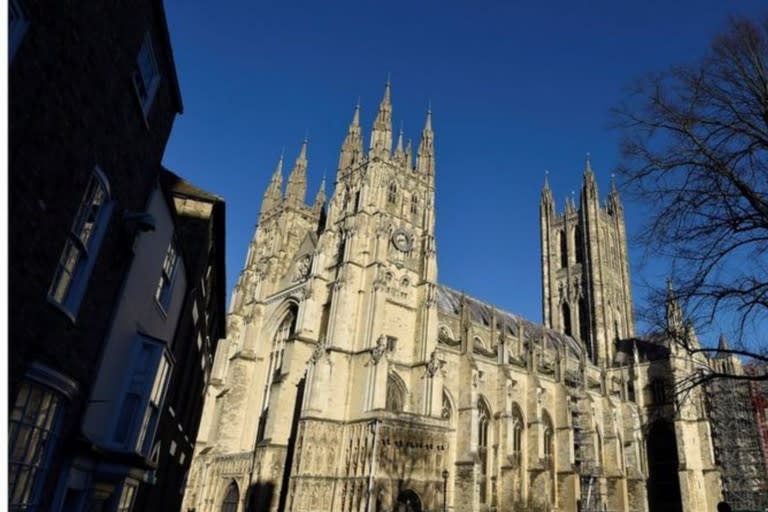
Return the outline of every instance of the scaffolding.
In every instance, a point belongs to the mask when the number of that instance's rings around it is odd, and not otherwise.
[[[579,512],[600,512],[604,510],[600,483],[601,469],[597,461],[594,443],[594,432],[589,411],[589,403],[583,390],[577,389],[571,396],[571,411],[574,442],[574,459],[576,470],[579,474],[580,486]]]
[[[754,406],[752,387],[750,381],[727,379],[717,379],[705,384],[706,405],[711,427],[712,442],[716,464],[721,472],[723,498],[736,510],[757,510],[768,506],[768,478],[765,459],[761,444],[757,413]]]

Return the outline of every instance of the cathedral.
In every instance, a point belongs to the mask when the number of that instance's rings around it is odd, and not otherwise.
[[[263,198],[258,223],[230,303],[226,337],[218,346],[182,510],[198,512],[555,511],[714,512],[722,494],[720,473],[714,462],[711,427],[700,388],[694,388],[680,401],[673,385],[708,362],[678,349],[668,333],[677,333],[698,344],[670,290],[665,332],[638,338],[635,332],[623,207],[614,186],[602,201],[590,163],[586,162],[580,194],[558,211],[546,181],[540,203],[543,323],[536,323],[439,283],[435,234],[435,137],[428,111],[417,149],[393,137],[391,87],[387,84],[365,149],[358,104],[342,144],[332,196],[326,198],[323,184],[311,204],[306,201],[308,150],[305,140],[283,187],[283,158],[279,161]]]

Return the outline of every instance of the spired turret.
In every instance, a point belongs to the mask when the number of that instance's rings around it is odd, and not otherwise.
[[[432,113],[431,108],[427,111],[424,129],[423,129],[420,143],[417,152],[416,168],[417,172],[430,176],[434,176],[435,168],[434,137],[432,129]]]
[[[282,203],[282,179],[283,155],[281,154],[270,182],[264,194],[261,209],[261,214],[262,216]]]
[[[379,109],[372,129],[369,154],[371,158],[376,157],[383,159],[389,158],[392,147],[392,116],[391,93],[391,83],[387,81],[383,98],[379,106]]]
[[[307,158],[307,152],[308,140],[305,138],[302,144],[299,155],[296,160],[292,171],[288,179],[288,183],[286,193],[286,203],[291,206],[297,207],[304,206],[306,193],[307,181],[306,172],[308,163]]]
[[[359,101],[355,108],[352,120],[349,126],[348,131],[341,148],[338,167],[339,173],[361,162],[364,158],[362,134],[360,124],[360,106]]]

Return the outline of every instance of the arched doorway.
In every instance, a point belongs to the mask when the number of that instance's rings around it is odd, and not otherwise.
[[[657,421],[650,429],[647,440],[647,450],[649,474],[648,489],[649,512],[682,512],[681,496],[678,473],[678,465],[676,438],[673,426],[666,421]]]
[[[422,512],[422,505],[419,496],[412,490],[408,489],[401,492],[398,496],[395,511],[398,512]]]

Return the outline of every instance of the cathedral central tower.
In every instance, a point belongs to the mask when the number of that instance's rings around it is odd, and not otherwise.
[[[549,184],[545,182],[540,201],[540,209],[543,299],[543,318],[546,326],[574,337],[583,344],[592,363],[608,366],[612,364],[616,349],[617,340],[634,336],[634,321],[630,288],[628,254],[623,209],[614,183],[604,205],[600,206],[597,186],[590,162],[587,156],[578,208],[573,200],[566,199],[563,214],[556,213],[555,204]]]

